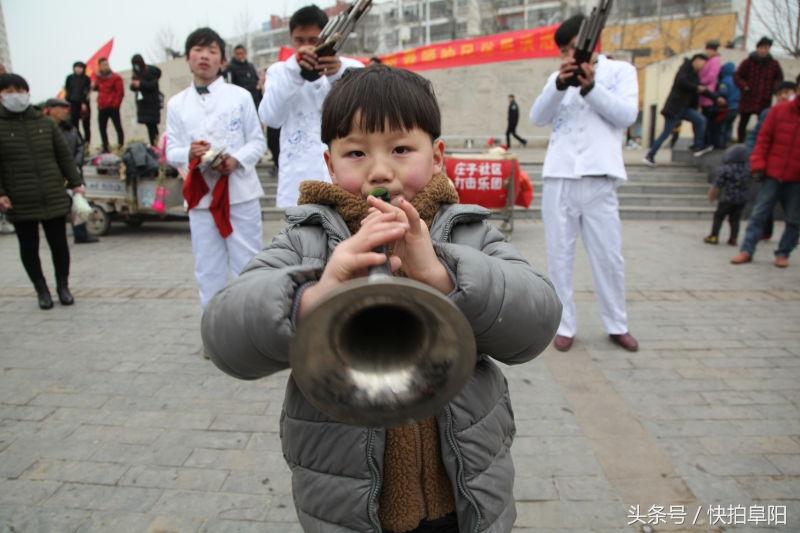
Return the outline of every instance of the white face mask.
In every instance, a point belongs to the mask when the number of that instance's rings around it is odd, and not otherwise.
[[[0,97],[2,104],[9,112],[20,113],[26,110],[30,104],[30,94],[26,92],[24,93],[7,93],[0,95]]]

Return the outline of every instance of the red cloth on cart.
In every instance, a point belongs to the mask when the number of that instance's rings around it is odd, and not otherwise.
[[[230,208],[228,176],[223,174],[215,184],[209,209],[214,219],[217,228],[221,236],[225,238],[232,234],[233,230],[230,220]],[[210,190],[199,168],[201,158],[196,158],[190,162],[186,179],[183,188],[183,195],[190,210],[196,207],[202,199]]]
[[[522,171],[518,159],[503,159],[481,158],[479,154],[476,158],[448,157],[445,161],[446,173],[453,182],[459,196],[460,202],[466,204],[475,204],[492,209],[505,209],[508,190],[507,181],[514,173],[514,204],[528,208],[533,200],[533,188],[528,175]]]

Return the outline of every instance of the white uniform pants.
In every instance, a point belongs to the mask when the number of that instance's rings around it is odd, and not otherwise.
[[[580,232],[592,269],[603,326],[608,334],[622,334],[628,332],[625,302],[624,261],[621,251],[621,228],[616,190],[616,179],[602,177],[584,177],[580,179],[545,178],[543,186],[542,199],[542,214],[545,230],[549,276],[563,305],[562,318],[557,334],[573,338],[577,331],[576,309],[573,299],[573,263],[577,237]]]
[[[196,208],[189,211],[192,246],[195,262],[195,274],[199,287],[200,304],[204,310],[213,296],[225,286],[230,276],[238,276],[246,265],[262,248],[262,229],[261,210],[259,198],[230,206],[231,224],[234,232],[224,240],[219,233],[209,209]]]

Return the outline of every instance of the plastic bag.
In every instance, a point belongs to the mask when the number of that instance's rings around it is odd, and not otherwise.
[[[75,194],[72,198],[72,213],[76,221],[85,222],[88,220],[92,212],[92,207],[82,194]]]

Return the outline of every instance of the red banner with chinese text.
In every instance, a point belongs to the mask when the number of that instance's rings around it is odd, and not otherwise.
[[[532,199],[532,190],[529,183],[523,184],[524,179],[518,160],[514,158],[507,158],[501,159],[489,157],[483,157],[479,154],[475,156],[461,156],[447,157],[445,162],[447,175],[453,183],[459,196],[460,203],[467,204],[475,204],[492,209],[498,209],[506,207],[508,188],[508,180],[514,176],[514,186],[515,204],[528,207]]]
[[[380,56],[381,61],[385,64],[414,71],[460,67],[489,63],[548,57],[558,57],[559,51],[554,40],[554,35],[557,25],[539,28],[522,30],[472,38],[443,42]],[[285,46],[280,49],[278,59],[282,61],[287,59],[294,53],[294,49]],[[366,63],[369,58],[356,58]]]
[[[391,66],[404,68],[414,71],[460,67],[489,63],[558,56],[559,52],[554,40],[554,35],[557,25],[533,29],[529,29],[439,43],[386,55],[380,57],[383,63]]]

